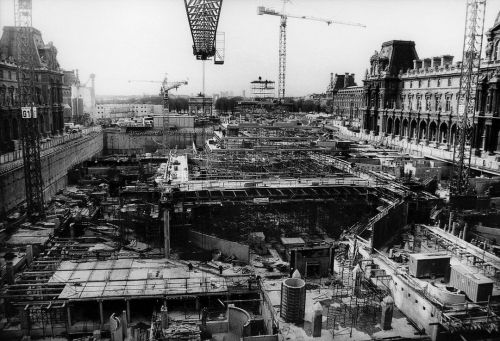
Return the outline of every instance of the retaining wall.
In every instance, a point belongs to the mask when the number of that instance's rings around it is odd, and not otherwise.
[[[102,131],[96,130],[79,138],[68,141],[45,150],[41,157],[42,175],[44,187],[44,195],[45,201],[49,201],[56,193],[67,185],[67,173],[70,168],[101,153],[103,149],[103,136]],[[25,201],[25,193],[24,170],[22,164],[17,161],[12,161],[17,163],[6,171],[0,173],[0,213],[7,212]]]
[[[208,250],[219,249],[224,255],[229,256],[233,255],[239,260],[244,262],[249,263],[250,253],[249,246],[235,242],[229,241],[212,236],[193,231],[190,231],[189,236],[191,241],[197,246],[204,249]]]

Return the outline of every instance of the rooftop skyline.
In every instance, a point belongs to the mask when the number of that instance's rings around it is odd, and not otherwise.
[[[188,85],[171,94],[184,94],[199,93],[202,88],[202,63],[192,55],[192,40],[183,1],[137,0],[35,0],[33,4],[33,26],[41,31],[45,43],[52,41],[57,48],[59,64],[66,70],[79,69],[81,82],[85,82],[91,72],[96,74],[96,95],[158,94],[159,84],[134,82],[128,80],[162,80],[165,73],[173,80],[190,80]],[[288,19],[286,96],[302,96],[307,94],[324,92],[329,82],[330,72],[341,74],[347,72],[356,74],[356,82],[360,85],[374,50],[379,50],[382,43],[389,40],[414,40],[419,58],[448,54],[455,55],[455,61],[461,60],[465,12],[465,1],[451,0],[353,0],[349,1],[331,0],[295,0],[287,5],[287,13],[363,23],[367,28],[338,25],[329,26],[323,23],[292,18]],[[250,95],[250,82],[260,77],[277,81],[278,65],[279,17],[257,15],[257,5],[281,9],[281,2],[276,0],[227,0],[223,2],[218,30],[226,33],[226,58],[224,66],[214,65],[212,61],[206,61],[206,94],[232,91],[237,96],[244,90]],[[0,0],[0,26],[14,25],[14,5],[12,0]],[[500,0],[489,0],[486,11],[485,30],[491,28],[500,8]]]

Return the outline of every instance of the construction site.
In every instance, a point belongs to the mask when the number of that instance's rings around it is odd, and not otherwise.
[[[329,24],[365,27],[361,24],[290,14],[283,11],[259,6],[258,15],[280,16],[278,97],[274,97],[275,81],[259,79],[251,82],[253,97],[238,102],[231,116],[216,112],[212,98],[205,93],[205,62],[212,59],[217,66],[225,65],[224,33],[217,31],[223,0],[184,0],[196,60],[203,64],[203,88],[199,95],[190,97],[188,114],[169,111],[169,91],[187,85],[187,81],[169,81],[166,76],[159,82],[163,109],[146,124],[131,126],[92,126],[42,142],[37,115],[51,106],[37,107],[35,82],[44,65],[36,65],[33,55],[41,54],[43,44],[34,38],[32,0],[15,0],[14,13],[15,58],[0,62],[0,66],[16,63],[18,102],[21,150],[0,154],[0,340],[222,341],[387,340],[499,340],[500,336],[500,161],[473,148],[473,136],[482,117],[475,118],[480,71],[492,75],[494,63],[481,60],[483,34],[500,41],[500,14],[489,32],[484,30],[485,0],[464,0],[466,16],[463,51],[453,143],[448,149],[431,146],[426,128],[414,138],[395,135],[378,105],[370,106],[370,92],[363,95],[368,102],[358,125],[367,130],[355,130],[346,123],[355,120],[351,111],[343,118],[333,111],[319,115],[291,111],[285,96],[287,18],[313,20]],[[370,60],[379,72],[388,72],[397,58],[389,54]],[[387,41],[391,51],[407,51],[409,42]],[[369,130],[369,125],[381,118],[385,133]],[[345,81],[346,88],[352,92],[354,84]],[[366,73],[366,92],[372,76]]]

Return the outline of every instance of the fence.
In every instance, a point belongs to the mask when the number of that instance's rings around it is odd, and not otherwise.
[[[298,179],[291,179],[269,180],[263,179],[254,182],[247,180],[218,180],[197,181],[195,180],[179,184],[178,187],[181,191],[189,191],[224,188],[233,189],[246,189],[267,187],[274,188],[299,187],[329,186],[333,185],[344,186],[371,186],[368,180],[356,178],[342,178],[326,178]],[[253,184],[250,187],[249,184]]]

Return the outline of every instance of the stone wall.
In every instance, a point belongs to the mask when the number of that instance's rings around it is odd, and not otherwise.
[[[45,201],[50,200],[56,193],[67,185],[67,172],[73,166],[101,153],[103,149],[103,134],[99,130],[77,139],[53,147],[42,155],[41,159],[42,169],[42,175],[44,186],[44,195]],[[21,162],[18,166],[0,174],[0,214],[7,212],[23,202],[25,199],[25,192],[24,171]]]
[[[246,263],[249,263],[250,254],[249,245],[244,245],[239,243],[226,240],[205,234],[193,231],[190,231],[189,235],[192,242],[199,247],[208,250],[219,249],[225,256],[235,256],[237,259]]]
[[[106,129],[104,133],[104,152],[107,154],[132,154],[151,153],[162,149],[163,141],[163,137],[160,130],[152,130],[148,132],[132,133],[128,133],[124,131],[112,129]],[[192,148],[193,142],[195,142],[197,147],[201,146],[203,142],[203,131],[198,128],[194,129],[187,129],[171,132],[168,138],[168,145],[172,148],[183,149]],[[208,128],[205,132],[206,139],[212,135]]]

